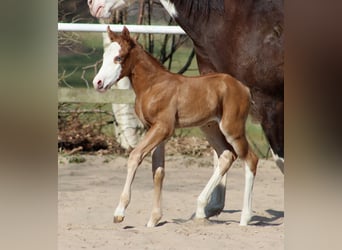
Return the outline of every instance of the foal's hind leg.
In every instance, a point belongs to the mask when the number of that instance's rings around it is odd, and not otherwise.
[[[245,137],[244,137],[240,139],[232,142],[234,148],[237,148],[236,150],[239,157],[243,159],[245,162],[245,185],[243,202],[242,215],[241,213],[240,225],[244,226],[248,224],[251,219],[253,214],[252,211],[252,196],[253,186],[257,168],[258,159],[256,155],[254,153],[249,146],[247,141]],[[240,147],[247,147],[247,153],[241,153],[238,148],[239,148]]]
[[[212,122],[202,127],[201,128],[210,144],[215,150],[214,155],[214,171],[213,175],[204,189],[198,198],[196,217],[201,218],[210,217],[219,214],[223,210],[225,202],[226,184],[226,172],[229,168],[235,159],[234,154],[230,153],[234,150],[227,142],[224,136],[220,130],[216,122]]]
[[[258,158],[251,149],[246,138],[245,133],[245,123],[240,123],[230,124],[227,121],[223,120],[220,124],[221,131],[226,135],[227,140],[233,147],[236,153],[239,157],[245,161],[245,187],[244,192],[243,207],[240,221],[240,225],[247,225],[252,217],[252,193],[255,176],[257,168]]]

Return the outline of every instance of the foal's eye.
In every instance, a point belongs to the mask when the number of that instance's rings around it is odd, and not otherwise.
[[[120,63],[122,61],[122,57],[121,56],[117,56],[116,58],[115,56],[114,62],[116,63]]]

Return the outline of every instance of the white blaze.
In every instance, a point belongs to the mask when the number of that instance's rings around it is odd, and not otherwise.
[[[160,1],[163,6],[167,11],[171,17],[176,18],[178,14],[176,9],[173,3],[170,2],[170,0],[160,0]]]
[[[129,6],[135,0],[93,0],[93,3],[90,8],[92,15],[97,17],[98,18],[106,18],[104,19],[110,18],[112,14],[111,10],[115,10],[115,11],[123,9],[125,7]]]
[[[133,0],[106,0],[108,1],[104,1],[104,14],[107,15],[107,18],[111,16],[111,10],[113,10],[117,11],[129,6],[131,4],[135,1]]]
[[[119,54],[121,47],[117,42],[112,42],[108,47],[104,53],[103,58],[103,63],[98,73],[95,77],[93,81],[94,88],[97,89],[101,89],[105,90],[111,87],[118,79],[120,75],[122,68],[120,63],[115,63],[114,60]],[[101,82],[102,87],[99,87],[99,82]]]

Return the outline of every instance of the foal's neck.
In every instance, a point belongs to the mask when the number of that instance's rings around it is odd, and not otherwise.
[[[147,89],[154,84],[158,82],[157,78],[162,75],[169,73],[163,66],[160,62],[147,52],[140,46],[136,46],[135,48],[131,50],[130,55],[131,72],[129,77],[131,81],[133,89],[136,93]]]

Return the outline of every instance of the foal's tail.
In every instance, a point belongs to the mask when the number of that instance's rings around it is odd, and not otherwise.
[[[242,86],[243,84],[243,87],[247,90],[245,91],[249,94],[248,95],[250,107],[250,111],[255,105],[255,103],[253,99],[252,93],[250,89],[247,85],[244,84],[239,81]]]
[[[250,97],[250,108],[249,113],[254,121],[259,122],[260,122],[261,118],[258,111],[257,104],[255,101],[256,98],[255,93],[254,91],[251,91],[251,89],[245,85],[248,90]]]

